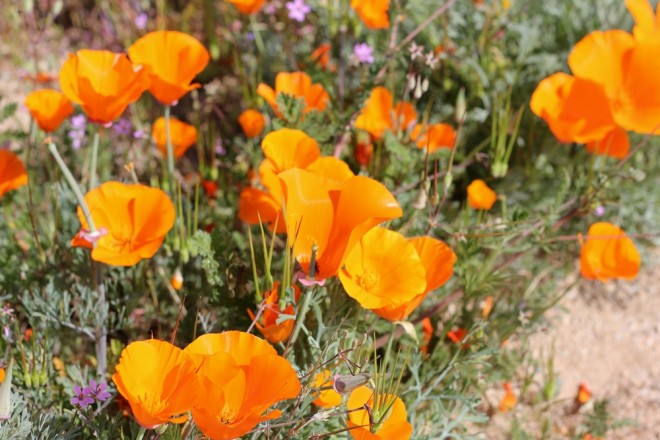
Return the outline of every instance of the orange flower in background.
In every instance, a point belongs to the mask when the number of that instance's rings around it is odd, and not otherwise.
[[[295,315],[294,307],[290,303],[282,312],[278,304],[279,298],[278,294],[280,283],[275,281],[272,289],[264,294],[265,303],[263,312],[260,321],[257,321],[255,325],[264,337],[270,342],[274,344],[287,341],[294,327],[295,319],[288,319],[277,325],[277,321],[280,315]],[[296,301],[300,294],[300,289],[294,285],[295,295]],[[249,317],[254,321],[256,317],[252,311],[248,310]]]
[[[497,199],[497,194],[490,188],[487,185],[483,180],[476,179],[467,187],[468,199],[468,203],[471,208],[481,210],[490,210]]]
[[[29,93],[25,100],[25,104],[40,129],[46,132],[51,132],[56,130],[66,118],[72,114],[74,110],[73,106],[70,100],[60,92],[52,89],[42,89]]]
[[[503,385],[505,392],[504,396],[500,402],[499,409],[500,412],[507,412],[514,408],[517,402],[516,396],[513,392],[512,386],[509,382],[505,382]]]
[[[279,174],[284,189],[287,233],[294,243],[293,255],[301,264],[304,270],[309,274],[309,265],[313,246],[317,247],[315,275],[319,280],[335,275],[341,266],[346,256],[365,234],[380,223],[402,216],[402,211],[392,194],[379,182],[364,176],[354,176],[340,182],[322,177],[300,169],[292,169]]]
[[[296,98],[304,98],[305,104],[304,113],[314,110],[321,111],[325,110],[329,102],[330,98],[327,92],[321,84],[312,84],[311,78],[304,72],[295,72],[289,73],[285,72],[281,72],[276,75],[275,90],[263,83],[260,83],[257,89],[257,93],[270,105],[279,118],[282,116],[277,105],[276,99],[279,94],[285,94],[290,95]]]
[[[463,328],[457,328],[453,330],[452,330],[447,333],[447,338],[451,340],[453,342],[457,344],[463,342],[467,335],[467,330]],[[466,348],[467,344],[464,344],[463,347]]]
[[[115,372],[112,378],[119,392],[129,403],[134,416],[141,426],[150,429],[165,423],[182,423],[189,419],[189,413],[200,392],[195,365],[186,353],[168,342],[152,339],[130,343],[123,351]]]
[[[199,88],[200,84],[191,84],[196,75],[203,71],[209,62],[210,56],[206,48],[195,38],[185,33],[174,31],[154,31],[143,36],[127,49],[129,56],[133,63],[146,66],[151,80],[149,91],[159,102],[165,105],[171,105],[193,89]]]
[[[578,389],[575,399],[578,405],[583,405],[587,403],[591,398],[592,397],[592,393],[591,391],[586,384],[587,383],[580,383]]]
[[[310,56],[311,60],[317,63],[317,64],[321,69],[334,70],[335,66],[330,64],[330,54],[332,47],[329,43],[324,43],[314,50]]]
[[[376,87],[372,91],[369,97],[357,118],[355,122],[355,127],[366,131],[373,137],[380,140],[384,135],[385,130],[394,131],[400,129],[407,130],[412,126],[417,118],[417,114],[414,108],[410,103],[401,102],[394,106],[392,94],[384,87]]]
[[[184,350],[190,355],[198,366],[198,374],[205,393],[198,398],[193,407],[193,419],[203,434],[213,439],[232,439],[243,436],[261,422],[279,417],[281,410],[265,411],[279,401],[295,398],[302,388],[295,371],[287,360],[280,356],[268,342],[250,334],[237,331],[230,331],[217,334],[207,334],[199,337]]]
[[[250,139],[257,137],[262,133],[265,126],[266,121],[262,113],[256,110],[252,109],[248,109],[241,113],[238,119],[238,121],[246,137]]]
[[[347,294],[359,302],[362,307],[368,309],[376,309],[388,306],[393,307],[404,305],[419,295],[423,294],[426,284],[426,274],[420,258],[414,246],[408,242],[404,236],[394,231],[379,227],[372,229],[364,235],[344,260],[344,264],[338,275],[341,282]]]
[[[413,130],[412,137],[417,139],[416,141],[417,147],[421,149],[428,148],[428,152],[432,153],[442,148],[452,149],[456,141],[457,134],[453,127],[448,124],[441,123],[439,124],[434,124],[428,127],[425,132],[418,137],[415,133],[421,133],[421,126],[418,126]]]
[[[369,164],[374,150],[373,144],[367,143],[358,142],[355,147],[354,156],[356,161],[360,164],[362,168],[366,168]]]
[[[17,155],[7,150],[0,150],[0,197],[1,197],[8,192],[25,185],[28,183],[28,176],[23,164]]]
[[[324,390],[314,393],[315,398],[313,401],[314,405],[324,408],[333,408],[338,406],[341,404],[342,396],[333,389],[329,388]],[[331,371],[326,369],[324,369],[317,374],[311,384],[312,387],[318,389],[332,387],[334,382]]]
[[[73,246],[93,248],[91,255],[93,260],[116,266],[131,266],[145,258],[151,258],[159,249],[168,231],[173,227],[175,218],[175,208],[165,192],[159,189],[137,184],[129,185],[112,181],[103,184],[87,193],[85,199],[97,230],[97,237],[90,238],[89,227],[81,208],[78,206],[78,217],[81,223],[81,230],[72,241]]]
[[[4,368],[0,368],[0,383],[4,382],[6,374],[6,372]]]
[[[227,0],[231,3],[243,14],[255,14],[260,11],[264,4],[266,0]]]
[[[393,306],[387,306],[373,310],[373,312],[382,317],[391,321],[397,321],[405,319],[419,306],[426,297],[428,293],[438,288],[446,283],[451,277],[453,273],[453,267],[456,260],[456,256],[449,246],[439,240],[426,236],[412,238],[407,240],[414,248],[420,260],[425,272],[425,287],[422,292],[409,301],[399,305]]]
[[[80,105],[90,121],[103,124],[111,122],[120,116],[129,104],[137,100],[145,90],[149,88],[150,82],[147,70],[140,66],[134,67],[125,55],[107,51],[81,50],[74,54],[69,54],[59,73],[60,84],[63,94],[72,101]]]
[[[170,138],[174,152],[174,157],[178,159],[183,156],[188,149],[197,142],[197,131],[194,126],[181,121],[175,118],[170,118],[169,124],[170,132]],[[167,157],[167,142],[166,121],[164,117],[159,117],[152,126],[152,137],[158,149],[164,157]]]
[[[428,347],[433,335],[434,331],[433,326],[429,317],[425,317],[421,322],[423,335],[423,341],[420,351],[425,354],[428,354]]]
[[[390,24],[388,13],[390,0],[351,0],[351,6],[356,12],[365,25],[367,27],[371,29],[384,29],[389,28]]]
[[[352,391],[347,402],[347,408],[349,412],[349,418],[347,426],[354,440],[407,440],[411,438],[413,427],[407,420],[407,413],[403,401],[397,396],[386,394],[379,394],[380,405],[374,401],[374,391],[363,386]],[[387,406],[381,402],[393,402],[391,409],[385,413]],[[365,405],[371,409],[371,415],[364,409]]]
[[[489,295],[480,303],[480,307],[482,312],[482,317],[483,319],[487,319],[491,312],[493,307],[493,297]]]
[[[605,222],[591,224],[586,241],[581,250],[581,275],[588,279],[597,279],[604,282],[616,278],[633,279],[637,276],[641,263],[641,258],[632,240],[626,236],[624,231],[615,225]]]

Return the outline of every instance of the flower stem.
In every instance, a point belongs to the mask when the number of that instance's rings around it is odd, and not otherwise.
[[[166,139],[167,153],[167,157],[168,171],[171,179],[174,174],[174,157],[173,148],[171,140],[170,127],[170,118],[171,108],[168,104],[165,108],[165,116],[164,114],[165,122]]]
[[[304,323],[307,312],[308,313],[310,306],[312,297],[314,292],[314,287],[306,291],[297,317],[296,318],[295,325],[293,330],[292,335],[286,347],[292,347],[297,339],[297,338]]]
[[[99,142],[99,131],[98,126],[95,131],[93,141],[92,148],[91,171],[90,181],[90,185],[89,190],[94,189],[97,185],[98,180],[97,175],[97,165]]]
[[[140,427],[140,430],[137,435],[136,440],[141,440],[143,439],[146,432],[146,428],[142,427]]]

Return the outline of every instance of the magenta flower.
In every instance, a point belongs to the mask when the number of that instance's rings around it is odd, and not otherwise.
[[[373,48],[366,43],[359,43],[354,46],[354,53],[358,61],[365,64],[371,64],[375,61]]]
[[[70,401],[73,406],[78,408],[83,409],[95,402],[94,401],[94,398],[90,397],[89,388],[82,389],[80,386],[76,385],[74,388],[74,397],[72,397]]]
[[[295,21],[302,22],[304,21],[307,14],[311,12],[311,8],[302,0],[292,0],[294,1],[287,2],[286,6],[289,12],[288,13],[289,18]]]
[[[107,400],[111,395],[111,394],[106,391],[107,387],[106,383],[100,383],[98,384],[93,380],[90,381],[90,386],[84,388],[83,392],[87,391],[87,394],[100,402]]]

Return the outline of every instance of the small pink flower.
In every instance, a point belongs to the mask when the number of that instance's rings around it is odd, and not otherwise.
[[[97,241],[102,237],[108,234],[108,232],[106,228],[102,227],[103,228],[100,228],[94,232],[92,232],[88,230],[82,230],[80,234],[82,238],[92,244],[93,244]]]

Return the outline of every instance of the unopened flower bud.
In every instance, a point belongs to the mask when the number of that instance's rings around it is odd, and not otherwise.
[[[333,388],[337,393],[342,394],[346,394],[359,387],[367,383],[371,379],[370,375],[364,373],[360,373],[355,375],[335,375],[334,378]]]

